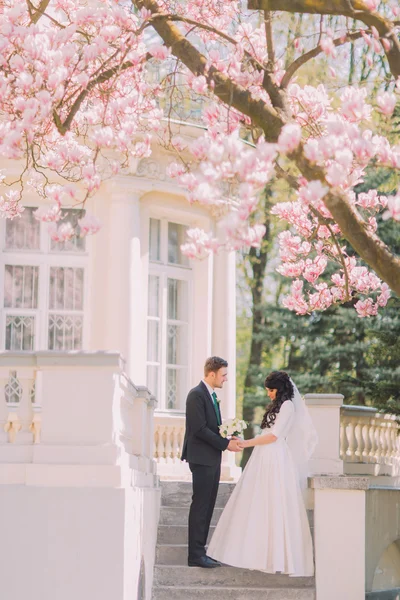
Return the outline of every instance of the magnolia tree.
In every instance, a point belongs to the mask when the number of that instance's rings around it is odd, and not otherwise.
[[[62,222],[62,207],[83,205],[99,188],[102,180],[126,168],[131,159],[150,156],[152,135],[170,146],[177,158],[168,171],[187,192],[189,201],[217,206],[225,239],[216,239],[208,232],[191,229],[184,251],[192,257],[202,257],[223,247],[236,249],[260,245],[265,229],[256,219],[259,194],[272,178],[285,178],[294,190],[294,199],[276,205],[272,211],[291,226],[280,235],[281,273],[295,280],[284,305],[301,314],[353,299],[359,316],[375,315],[387,302],[391,289],[400,295],[400,261],[380,239],[376,217],[382,210],[384,218],[400,220],[400,194],[388,198],[373,191],[356,195],[354,188],[370,165],[388,169],[400,169],[400,149],[377,131],[374,112],[389,120],[394,111],[400,87],[399,5],[377,0],[250,0],[248,8],[241,2],[225,0],[141,0],[129,2],[64,0],[0,0],[0,158],[4,165],[0,211],[5,218],[16,218],[23,210],[21,199],[27,186],[49,201],[38,210],[36,217],[51,223],[53,239],[64,240],[76,234],[73,226]],[[349,87],[329,92],[324,84],[301,86],[298,78],[302,68],[321,54],[329,58],[328,80],[335,75],[335,59],[340,66],[342,50],[351,45],[368,49],[367,59],[372,66],[377,57],[387,73],[383,86],[371,97],[367,87]],[[202,115],[205,130],[193,141],[175,134],[159,99],[174,101],[171,84],[204,99]],[[302,39],[293,34],[290,63],[284,65],[276,56],[282,52],[274,27],[283,13],[318,14],[318,31]],[[99,227],[97,220],[86,213],[79,222],[80,235],[95,233]],[[169,75],[154,82],[147,72],[153,64]],[[329,263],[336,266],[332,275],[320,280]],[[360,265],[351,247],[369,268]]]

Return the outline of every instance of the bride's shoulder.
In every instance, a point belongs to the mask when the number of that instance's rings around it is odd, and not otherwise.
[[[294,406],[293,402],[290,400],[286,400],[282,405],[280,409],[280,413],[287,413],[294,412],[295,409]]]

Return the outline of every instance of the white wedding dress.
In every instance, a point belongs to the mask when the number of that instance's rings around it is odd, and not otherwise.
[[[295,576],[311,576],[314,572],[312,542],[307,515],[299,482],[299,475],[286,439],[295,421],[295,409],[292,401],[285,401],[276,417],[274,425],[269,429],[264,429],[260,435],[272,433],[279,439],[270,444],[255,446],[251,456],[220,518],[208,548],[207,555],[231,566],[273,573],[279,572]]]

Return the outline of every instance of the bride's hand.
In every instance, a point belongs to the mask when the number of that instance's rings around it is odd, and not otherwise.
[[[250,446],[248,444],[247,441],[248,440],[238,440],[238,446],[241,450]]]

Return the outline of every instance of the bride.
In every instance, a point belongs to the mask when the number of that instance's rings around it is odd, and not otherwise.
[[[307,481],[307,463],[316,445],[317,437],[306,406],[293,382],[284,371],[276,371],[268,375],[264,385],[272,402],[267,408],[261,424],[262,432],[254,438],[240,442],[242,448],[255,446],[253,452],[219,520],[207,552],[210,557],[228,565],[272,573],[280,572],[292,576],[311,576],[314,572],[312,542],[302,491]]]

